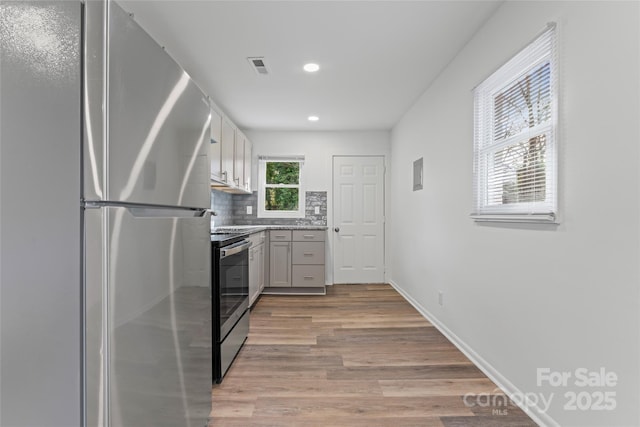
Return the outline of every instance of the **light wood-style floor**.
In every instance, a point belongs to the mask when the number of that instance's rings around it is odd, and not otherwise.
[[[328,288],[326,296],[262,296],[251,312],[251,327],[248,340],[221,384],[213,388],[212,412],[209,426],[296,426],[383,427],[532,426],[537,425],[515,406],[499,398],[487,407],[487,394],[502,396],[502,392],[478,369],[389,285],[335,285]],[[484,396],[479,399],[467,398],[468,406],[462,399],[468,393]]]

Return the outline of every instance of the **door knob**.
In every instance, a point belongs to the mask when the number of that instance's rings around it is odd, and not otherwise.
[[[340,230],[340,228],[339,227],[335,227],[334,230],[335,232],[339,232]]]

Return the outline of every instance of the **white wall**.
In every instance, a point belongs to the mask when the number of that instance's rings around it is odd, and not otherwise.
[[[554,394],[550,410],[537,418],[545,423],[566,426],[640,426],[639,277],[640,196],[639,109],[639,2],[505,2],[393,129],[391,147],[392,156],[390,250],[391,279],[396,286],[505,387],[527,393]],[[469,217],[472,207],[473,88],[524,46],[551,20],[559,23],[561,108],[559,140],[560,152],[560,222],[560,226],[476,224]],[[570,372],[582,366],[594,371],[602,367],[619,375],[618,386],[611,388],[576,388],[570,379],[568,388],[536,385],[537,367]],[[567,400],[565,391],[616,391],[617,408],[613,411],[569,411],[562,409]],[[424,191],[411,192],[411,162],[424,155]],[[444,292],[444,306],[438,305],[438,291]]]
[[[305,191],[327,191],[327,223],[329,230],[333,230],[333,192],[332,188],[333,174],[333,155],[376,155],[385,156],[385,164],[388,168],[390,156],[390,132],[384,131],[310,132],[247,131],[243,132],[253,142],[253,176],[257,178],[257,155],[305,155],[305,161],[303,175]],[[327,283],[333,283],[333,233],[329,231],[327,237]],[[388,193],[389,173],[385,177],[385,193]],[[385,211],[389,212],[388,197],[385,197]],[[257,190],[257,179],[253,179],[254,191]]]

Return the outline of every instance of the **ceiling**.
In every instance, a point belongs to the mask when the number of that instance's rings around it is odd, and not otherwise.
[[[502,2],[495,1],[214,1],[128,0],[119,2],[185,69],[198,84],[240,128],[256,130],[390,130]],[[247,57],[263,57],[270,74],[260,76],[250,65]],[[313,74],[306,73],[301,67],[308,62],[318,63],[321,69]],[[319,122],[308,122],[309,115],[319,116]]]

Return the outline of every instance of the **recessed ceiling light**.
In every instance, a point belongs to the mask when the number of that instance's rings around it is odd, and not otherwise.
[[[308,63],[304,65],[303,69],[308,72],[315,72],[319,70],[319,65],[314,63]]]
[[[319,120],[319,117],[317,116],[310,116],[309,115],[308,120],[314,122]]]

